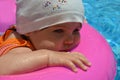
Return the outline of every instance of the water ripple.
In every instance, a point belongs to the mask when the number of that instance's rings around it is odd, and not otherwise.
[[[115,57],[117,61],[117,75],[115,79],[115,80],[119,80],[120,78],[120,37],[119,39],[120,35],[120,0],[113,0],[115,1],[111,0],[83,0],[85,8],[85,15],[88,22],[90,24],[96,29],[103,35],[110,45],[114,53]]]

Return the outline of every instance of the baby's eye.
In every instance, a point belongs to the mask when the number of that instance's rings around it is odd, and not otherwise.
[[[73,31],[74,33],[79,32],[79,29],[76,29]]]
[[[63,33],[65,31],[62,29],[57,29],[52,32],[59,33]]]

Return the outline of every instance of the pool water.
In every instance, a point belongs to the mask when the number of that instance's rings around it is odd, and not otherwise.
[[[85,15],[87,20],[90,25],[91,25],[96,29],[103,35],[110,45],[112,49],[116,59],[117,63],[117,73],[115,79],[116,80],[120,80],[120,37],[119,39],[120,35],[120,0],[83,0],[85,8]]]

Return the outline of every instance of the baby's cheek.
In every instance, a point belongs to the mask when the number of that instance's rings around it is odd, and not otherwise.
[[[76,36],[74,40],[75,40],[74,43],[76,45],[78,45],[80,42],[80,36]]]
[[[37,49],[46,49],[53,50],[55,46],[55,43],[51,42],[52,41],[44,40],[46,41],[42,41],[38,44]]]

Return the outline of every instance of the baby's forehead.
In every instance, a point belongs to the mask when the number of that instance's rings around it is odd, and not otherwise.
[[[82,24],[79,22],[66,22],[68,23],[64,23],[51,26],[50,27],[58,28],[59,27],[82,27]]]
[[[49,26],[40,30],[38,30],[31,32],[30,33],[34,33],[38,32],[51,30],[60,29],[67,29],[68,30],[76,28],[74,29],[79,28],[83,27],[82,26],[82,23],[78,22],[66,22],[68,23],[63,23],[55,25]],[[28,34],[29,34],[29,33],[28,33]]]

